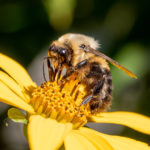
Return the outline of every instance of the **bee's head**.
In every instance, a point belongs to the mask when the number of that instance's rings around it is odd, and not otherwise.
[[[70,33],[68,34],[62,35],[59,39],[53,42],[52,43],[50,46],[49,51],[48,53],[50,57],[55,57],[60,60],[60,57],[62,61],[68,64],[71,64],[72,60],[83,61],[81,60],[87,59],[92,56],[90,53],[86,54],[85,50],[86,49],[82,47],[85,46],[89,46],[95,49],[97,49],[99,46],[98,42],[96,41],[91,37],[89,37],[84,35],[78,34],[74,34]]]
[[[92,56],[93,54],[91,55],[89,52],[87,55],[86,50],[85,52],[86,47],[90,47],[94,49],[97,49],[99,46],[98,42],[93,38],[91,37],[80,34],[77,34],[70,33],[63,35],[57,40],[61,43],[69,43],[69,44],[73,51],[74,55],[75,58],[77,56],[80,62],[81,61],[83,60],[81,59],[87,59]]]

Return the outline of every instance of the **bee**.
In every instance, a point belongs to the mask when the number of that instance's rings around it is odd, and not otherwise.
[[[110,104],[111,103],[112,95],[112,91],[113,87],[112,82],[112,77],[108,63],[108,62],[112,64],[116,67],[122,70],[130,76],[134,78],[138,78],[135,75],[117,62],[104,54],[98,51],[99,45],[97,41],[94,38],[80,34],[77,34],[70,33],[63,35],[57,40],[52,42],[49,48],[47,60],[48,69],[50,81],[53,82],[55,79],[57,73],[57,78],[59,78],[63,68],[65,67],[66,68],[66,72],[64,76],[63,75],[63,79],[69,79],[73,73],[77,79],[78,77],[79,83],[77,84],[83,84],[86,88],[85,87],[86,92],[86,96],[81,103],[81,105],[89,104],[92,114],[95,114],[106,110]],[[51,63],[54,62],[56,63]]]

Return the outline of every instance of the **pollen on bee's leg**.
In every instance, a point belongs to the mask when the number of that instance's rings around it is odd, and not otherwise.
[[[76,93],[76,89],[78,93],[78,96],[76,96],[76,100],[74,100],[75,96],[75,93],[72,94],[73,95],[70,94],[77,83],[77,82],[70,81],[70,83],[66,83],[62,90],[60,92],[61,87],[58,83],[57,85],[57,81],[53,81],[55,82],[47,82],[36,88],[32,94],[32,97],[30,103],[33,107],[37,113],[37,114],[41,114],[42,116],[51,118],[57,120],[58,122],[62,122],[64,123],[68,122],[72,123],[74,128],[77,128],[83,125],[87,122],[87,117],[92,114],[91,113],[89,107],[89,105],[80,106],[80,111],[78,111],[79,105],[82,101],[84,96],[85,96],[85,93],[81,87],[76,87],[75,91]]]

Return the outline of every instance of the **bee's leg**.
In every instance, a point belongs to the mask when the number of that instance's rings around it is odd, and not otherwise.
[[[67,75],[64,75],[62,79],[66,79],[70,76],[77,70],[86,65],[88,61],[87,59],[84,60],[78,63],[75,67],[71,67],[70,70],[65,74]]]
[[[49,61],[49,57],[47,57],[47,63],[49,76],[49,79],[52,83],[54,80],[54,76],[55,72],[53,68],[50,60]]]
[[[88,60],[86,59],[80,62],[75,66],[75,70],[77,70],[81,68],[87,64],[88,62]]]
[[[45,74],[44,61],[46,59],[43,59],[43,67],[42,65],[43,73],[43,77],[45,82],[47,82]]]
[[[99,81],[96,87],[93,92],[93,94],[95,97],[98,93],[99,95],[99,93],[103,86],[105,81],[105,78],[101,78],[103,79]]]
[[[81,102],[80,106],[83,105],[87,104],[89,101],[93,99],[93,95],[92,94],[90,95]]]
[[[51,57],[47,56],[49,57],[44,57],[43,60],[43,67],[42,65],[43,75],[44,81],[47,82],[45,74],[45,68],[44,63],[46,59],[47,61],[48,70],[49,76],[50,81],[52,78],[52,72],[51,74],[52,70],[54,72],[53,68],[52,67],[51,63],[49,59],[53,57]]]
[[[86,104],[93,99],[93,95],[92,94],[90,95],[81,102],[78,109],[78,112],[80,112],[80,108],[81,106]]]
[[[66,83],[69,79],[70,76],[74,73],[75,73],[76,70],[84,66],[88,63],[88,60],[86,59],[84,60],[79,63],[74,67],[70,67],[68,72],[62,77],[59,83],[59,85],[60,83],[62,87],[61,90],[63,88]],[[77,86],[77,84],[73,89],[71,93],[71,96],[75,90]],[[82,83],[80,82],[80,80],[78,84]]]
[[[60,62],[58,63],[57,76],[57,80],[56,78],[57,82],[57,84],[59,79],[60,79],[62,71],[62,62]],[[58,60],[59,62],[59,59]]]
[[[81,103],[79,107],[82,105],[85,105],[86,104],[94,98],[96,98],[102,88],[104,84],[105,78],[103,78],[103,79],[99,81],[92,94],[85,98]]]

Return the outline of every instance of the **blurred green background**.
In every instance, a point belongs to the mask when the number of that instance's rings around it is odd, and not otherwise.
[[[50,42],[56,39],[63,34],[68,32],[85,34],[93,37],[101,43],[101,48],[100,50],[126,67],[131,70],[138,76],[137,80],[131,78],[119,70],[112,66],[111,67],[113,78],[114,87],[112,107],[111,107],[110,111],[121,110],[138,112],[148,116],[150,116],[150,28],[150,7],[150,0],[104,0],[106,1],[98,0],[19,0],[0,0],[0,52],[1,52],[11,57],[19,62],[27,68],[31,66],[33,60],[43,51],[47,51]],[[7,120],[7,115],[8,105],[0,104],[0,149],[5,150],[28,150],[28,145],[21,131],[21,127]],[[128,128],[119,131],[121,135],[126,136],[150,143],[150,136],[139,133]],[[8,127],[4,126],[7,121],[8,123]]]

